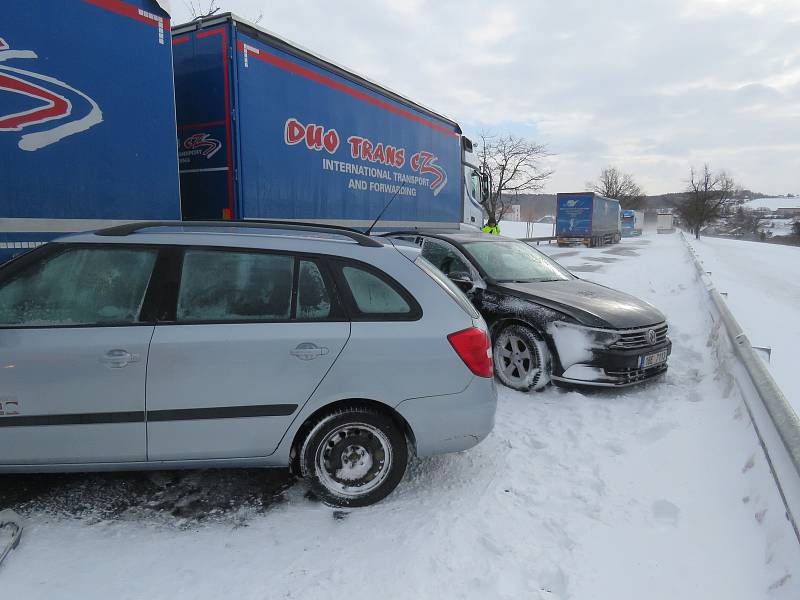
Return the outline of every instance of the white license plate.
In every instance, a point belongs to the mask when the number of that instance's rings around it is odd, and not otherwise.
[[[667,360],[668,354],[667,350],[663,350],[659,352],[652,354],[639,357],[639,368],[647,368],[664,362]]]

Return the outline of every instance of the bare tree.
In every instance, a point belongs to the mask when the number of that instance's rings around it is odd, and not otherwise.
[[[644,204],[645,194],[641,187],[636,183],[632,175],[621,171],[615,167],[609,166],[602,171],[597,181],[587,183],[588,188],[603,196],[610,198],[619,200],[620,206],[624,209],[638,209]]]
[[[681,218],[694,234],[698,240],[702,227],[718,218],[726,204],[730,202],[736,190],[736,186],[733,178],[723,171],[714,173],[706,163],[702,171],[698,172],[692,167],[685,194],[685,197],[676,204],[676,211]]]
[[[484,171],[489,174],[491,181],[491,188],[487,199],[482,203],[489,222],[498,223],[509,210],[511,203],[511,194],[540,191],[553,172],[544,165],[546,158],[551,156],[545,145],[511,135],[498,137],[482,134],[479,153]]]
[[[758,234],[761,227],[767,219],[767,211],[747,209],[740,206],[733,215],[732,220],[737,227],[741,227],[744,233],[753,234]]]
[[[221,10],[221,6],[219,5],[218,0],[208,0],[207,7],[205,8],[202,0],[190,0],[183,2],[189,11],[193,19],[209,17],[217,13]]]

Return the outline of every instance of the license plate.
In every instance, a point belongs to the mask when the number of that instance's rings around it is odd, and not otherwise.
[[[668,354],[667,350],[663,350],[659,352],[652,354],[639,357],[639,368],[647,368],[664,362],[667,360]]]

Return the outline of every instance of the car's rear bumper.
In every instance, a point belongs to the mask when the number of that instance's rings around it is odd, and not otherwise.
[[[497,398],[494,379],[474,377],[469,386],[461,393],[411,399],[401,402],[395,409],[408,422],[414,437],[416,453],[420,457],[465,450],[474,446],[487,437],[494,427]]]
[[[666,351],[667,360],[671,352],[671,341],[667,338],[664,342],[650,347],[630,350],[615,350],[611,349],[595,351],[592,360],[572,365],[565,370],[559,375],[554,375],[550,377],[556,384],[605,387],[624,387],[641,383],[648,381],[661,375],[667,371],[668,366],[666,361],[646,368],[640,366],[640,357]]]

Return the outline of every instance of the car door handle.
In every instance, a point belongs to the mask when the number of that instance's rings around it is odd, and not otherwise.
[[[139,354],[131,353],[123,349],[112,349],[100,358],[100,362],[105,364],[111,368],[123,368],[131,363],[138,362],[140,358]]]
[[[290,354],[302,360],[312,360],[318,357],[326,355],[330,352],[327,347],[320,347],[312,343],[301,343],[294,349],[290,351]]]

